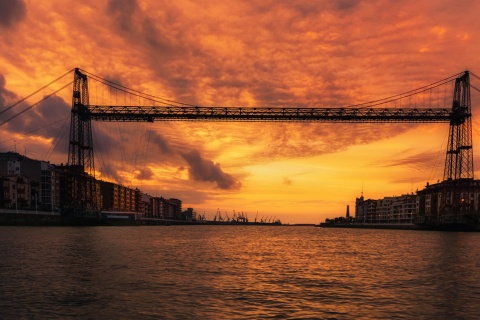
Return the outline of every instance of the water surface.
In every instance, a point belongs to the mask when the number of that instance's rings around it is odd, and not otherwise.
[[[308,227],[233,226],[144,226],[136,227],[0,227],[0,319],[32,318],[133,319],[361,319],[479,319],[480,293],[480,233],[456,233],[397,230],[327,229]]]

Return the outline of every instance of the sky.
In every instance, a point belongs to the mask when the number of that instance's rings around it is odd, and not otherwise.
[[[223,1],[84,0],[73,5],[67,1],[0,0],[0,112],[73,68],[77,67],[130,88],[167,99],[193,105],[231,107],[342,107],[384,98],[423,86],[467,70],[480,74],[479,2],[467,0],[411,1],[360,0],[318,1],[299,0]],[[152,124],[94,122],[94,140],[96,177],[140,189],[151,195],[177,198],[211,220],[218,210],[223,213],[245,212],[250,219],[279,219],[284,223],[318,223],[330,218],[345,215],[347,205],[354,211],[355,198],[361,195],[374,199],[414,192],[442,178],[449,124],[381,124],[156,122]],[[68,157],[68,133],[72,88],[68,87],[0,127],[0,151],[16,151],[32,158],[66,164]],[[0,122],[71,81],[55,84],[0,116]],[[478,125],[475,120],[477,92],[472,90],[474,157],[477,165]],[[89,83],[91,99],[98,99],[101,90]]]

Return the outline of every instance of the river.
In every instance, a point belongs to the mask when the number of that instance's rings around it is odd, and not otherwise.
[[[0,319],[7,319],[227,319],[480,319],[480,233],[458,233],[403,230],[331,229],[293,226],[139,226],[135,227],[0,227]]]

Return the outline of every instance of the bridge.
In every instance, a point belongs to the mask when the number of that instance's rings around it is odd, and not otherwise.
[[[67,163],[89,173],[94,174],[94,163],[91,121],[147,122],[160,121],[215,121],[272,122],[330,122],[357,123],[361,122],[378,123],[392,122],[423,123],[448,122],[450,125],[447,155],[444,172],[444,180],[473,179],[473,162],[470,87],[470,72],[466,71],[456,76],[451,108],[410,107],[394,108],[383,108],[378,106],[395,103],[430,91],[449,82],[450,78],[400,95],[355,106],[339,108],[247,108],[204,107],[183,104],[167,100],[159,102],[163,105],[135,106],[94,105],[89,104],[88,77],[89,73],[77,68],[74,72],[73,93],[71,117],[69,158]],[[143,94],[90,74],[93,79],[136,96]],[[146,97],[154,102],[153,96]]]
[[[423,87],[388,98],[346,107],[307,108],[303,107],[239,107],[235,108],[198,106],[186,104],[160,98],[137,91],[112,82],[83,70],[76,68],[53,81],[48,85],[72,73],[74,80],[51,95],[73,83],[73,87],[68,162],[68,169],[73,178],[71,183],[80,187],[74,188],[70,203],[75,207],[81,207],[88,203],[95,208],[93,197],[95,184],[84,183],[87,176],[94,177],[94,150],[91,121],[126,122],[185,121],[287,122],[382,123],[449,123],[449,133],[443,179],[447,181],[473,180],[472,122],[470,88],[478,89],[470,85],[470,72],[466,71]],[[125,94],[151,103],[131,105],[90,103],[89,80]],[[441,106],[438,98],[431,94],[438,88],[453,83],[453,97],[450,101],[451,106]],[[25,110],[0,124],[7,122],[26,111]],[[12,108],[15,104],[6,109]]]

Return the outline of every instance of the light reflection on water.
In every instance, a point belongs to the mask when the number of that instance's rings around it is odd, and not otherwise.
[[[324,229],[308,227],[220,226],[172,226],[168,227],[94,227],[68,228],[0,227],[0,319],[32,318],[96,318],[227,319],[291,318],[342,319],[380,319],[393,318],[416,319],[472,319],[477,317],[480,298],[480,233],[453,233],[386,230]]]

